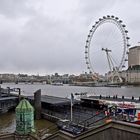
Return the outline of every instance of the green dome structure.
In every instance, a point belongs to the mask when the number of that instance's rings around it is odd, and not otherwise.
[[[28,100],[24,99],[23,100],[22,99],[16,108],[16,131],[17,133],[22,135],[26,135],[30,133],[35,131],[34,126],[34,109],[31,105]]]

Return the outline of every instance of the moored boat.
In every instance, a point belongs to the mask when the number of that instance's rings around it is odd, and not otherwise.
[[[55,83],[51,83],[51,85],[58,86],[63,86],[63,83],[59,82],[53,82]]]

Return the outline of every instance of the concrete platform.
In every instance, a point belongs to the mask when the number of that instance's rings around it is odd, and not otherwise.
[[[41,102],[42,102],[54,105],[70,105],[71,101],[70,99],[66,98],[51,96],[45,95],[41,95]],[[32,100],[34,100],[34,97],[32,96],[28,96],[27,99]]]

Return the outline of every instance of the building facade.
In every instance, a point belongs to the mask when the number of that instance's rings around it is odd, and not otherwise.
[[[128,83],[135,84],[140,84],[140,44],[138,45],[133,47],[129,49],[128,60],[128,69],[126,71],[126,80]]]
[[[140,44],[139,46],[135,46],[129,49],[128,60],[128,67],[131,67],[136,65],[140,65]]]

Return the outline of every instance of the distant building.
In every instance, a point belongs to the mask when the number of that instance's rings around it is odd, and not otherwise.
[[[135,46],[129,49],[128,60],[128,67],[131,67],[136,65],[140,65],[140,45],[136,46]]]
[[[140,85],[140,44],[138,45],[133,47],[129,49],[128,60],[128,68],[126,72],[126,81],[129,83],[133,83],[131,84],[139,83]]]

